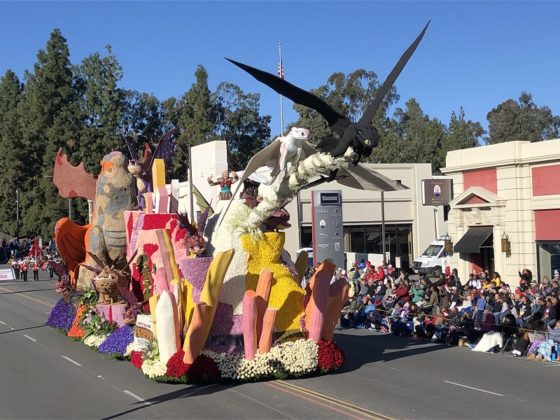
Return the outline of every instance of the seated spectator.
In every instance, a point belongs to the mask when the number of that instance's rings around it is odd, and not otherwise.
[[[550,305],[548,306],[548,310],[545,317],[545,320],[550,327],[553,327],[558,319],[560,319],[560,304],[559,299],[557,295],[551,295],[549,299],[550,299]]]
[[[352,303],[346,308],[345,308],[341,322],[341,325],[355,326],[359,326],[363,321],[364,316],[363,311],[364,307],[369,303],[369,299],[367,295],[363,295],[365,296],[360,296],[352,301]]]
[[[554,326],[552,327],[548,326],[547,328],[548,332],[548,338],[552,340],[557,343],[560,343],[560,320],[557,320]]]
[[[551,295],[555,295],[560,296],[560,291],[559,284],[558,280],[555,279],[551,282],[549,294]]]
[[[386,308],[392,308],[396,300],[395,291],[395,289],[391,280],[388,280],[386,286],[385,294],[381,300],[381,304]]]
[[[528,357],[535,358],[535,352],[541,342],[545,341],[546,326],[542,318],[542,314],[538,311],[523,326],[523,330],[519,339],[516,341],[515,348],[512,352],[514,356],[520,356],[526,353]]]
[[[404,303],[409,301],[409,289],[405,281],[401,281],[403,282],[399,282],[395,291],[396,301],[401,301],[404,305]]]
[[[494,287],[499,288],[502,286],[502,281],[499,273],[498,272],[494,272],[492,275],[491,281],[494,286]]]
[[[422,285],[421,280],[419,280],[413,284],[410,289],[410,294],[411,302],[417,304],[422,301],[424,300],[425,294],[425,288],[423,284]]]
[[[486,305],[485,309],[483,313],[483,318],[482,322],[480,326],[480,331],[484,333],[488,332],[493,330],[495,325],[495,320],[492,310],[493,312],[493,307],[490,305]]]
[[[457,308],[461,306],[462,304],[462,299],[460,295],[457,287],[453,286],[451,287],[450,288],[449,295],[450,309]]]
[[[505,301],[504,296],[500,294],[496,294],[493,305],[493,313],[496,323],[496,324],[500,324],[506,315],[510,312],[508,303]]]
[[[481,289],[482,287],[482,285],[480,279],[474,274],[470,274],[469,277],[469,279],[467,283],[467,287],[473,288],[477,290]]]
[[[493,289],[494,288],[494,284],[492,282],[490,278],[486,278],[482,285],[482,289],[485,290]]]
[[[502,335],[503,345],[503,351],[507,351],[510,346],[513,348],[514,343],[519,334],[519,331],[516,318],[510,313],[506,314],[497,329]]]
[[[437,287],[438,291],[438,304],[440,308],[447,308],[449,305],[449,291],[446,285],[442,285]]]
[[[451,273],[451,275],[449,281],[449,286],[452,287],[456,287],[460,290],[462,287],[462,285],[459,278],[457,269],[455,268],[454,268]]]

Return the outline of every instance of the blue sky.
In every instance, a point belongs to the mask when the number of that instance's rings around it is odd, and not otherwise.
[[[261,113],[272,115],[272,134],[279,133],[279,102],[278,95],[226,61],[225,56],[275,73],[278,62],[278,42],[282,43],[284,68],[287,80],[306,89],[318,87],[335,71],[350,72],[359,68],[375,71],[381,81],[429,19],[431,24],[424,39],[396,83],[402,107],[410,97],[416,98],[426,114],[448,123],[451,112],[463,105],[467,118],[486,124],[486,113],[507,98],[517,98],[522,91],[530,91],[536,104],[549,106],[555,114],[560,114],[560,83],[558,77],[560,66],[558,20],[560,16],[560,2],[512,1],[391,1],[253,1],[159,2],[67,1],[61,2],[0,1],[0,58],[0,74],[11,68],[22,78],[25,70],[32,70],[39,49],[44,48],[52,30],[59,27],[69,43],[72,63],[78,63],[85,57],[110,45],[123,68],[124,76],[120,86],[150,93],[162,100],[172,96],[181,96],[194,83],[194,71],[199,63],[208,70],[211,91],[222,81],[234,82],[247,92],[261,93]],[[285,101],[285,124],[297,119],[290,102]]]

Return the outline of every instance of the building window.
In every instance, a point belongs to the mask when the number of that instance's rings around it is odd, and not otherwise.
[[[551,280],[554,276],[554,271],[556,270],[560,271],[560,241],[537,241],[537,257],[538,259],[537,264],[538,274],[540,281],[544,276],[548,276]]]
[[[344,227],[344,237],[349,239],[349,247],[346,241],[345,251],[350,252],[364,254],[383,254],[382,228],[380,224],[372,226]],[[412,226],[408,224],[406,225],[386,225],[385,230],[385,251],[390,254],[389,262],[395,266],[397,257],[399,257],[402,270],[408,270],[411,266],[410,256],[412,255],[412,249],[411,236]],[[313,247],[312,232],[312,227],[302,227],[301,232],[301,243],[302,247]]]

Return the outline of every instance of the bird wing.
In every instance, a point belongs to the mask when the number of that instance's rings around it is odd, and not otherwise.
[[[393,180],[366,166],[359,165],[351,166],[346,169],[339,169],[336,179],[338,183],[351,188],[370,191],[391,191],[404,190],[409,188]]]
[[[245,170],[242,175],[232,196],[221,218],[222,222],[223,221],[233,201],[236,197],[244,181],[260,167],[266,165],[269,161],[273,160],[277,161],[281,143],[281,139],[277,137],[272,143],[256,154],[250,159]]]
[[[303,153],[301,159],[305,159],[305,158],[317,153],[315,146],[308,141],[303,139],[302,144],[302,151]]]
[[[409,47],[403,54],[377,93],[376,97],[366,110],[357,125],[362,126],[371,124],[373,118],[382,101],[393,85],[399,75],[416,49],[423,37],[431,21],[428,22],[421,32]]]
[[[290,99],[296,103],[313,109],[321,114],[327,121],[330,127],[341,119],[347,120],[346,117],[334,109],[323,100],[315,95],[296,86],[275,75],[241,63],[227,58],[225,59],[251,74],[254,78],[270,87],[278,93]]]

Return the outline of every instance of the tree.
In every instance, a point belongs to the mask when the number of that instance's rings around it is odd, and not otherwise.
[[[310,92],[323,99],[336,110],[347,117],[352,121],[358,121],[375,96],[380,85],[375,72],[359,69],[347,75],[337,72],[332,74],[328,79],[326,84],[310,91]],[[317,112],[309,108],[294,103],[294,109],[299,113],[300,118],[290,126],[296,126],[308,128],[311,132],[309,141],[316,143],[330,133],[326,120]],[[372,122],[381,133],[383,126],[387,109],[399,99],[394,85],[384,99]]]
[[[223,82],[218,86],[216,91],[213,95],[214,107],[218,109],[216,135],[227,142],[228,152],[228,161],[231,168],[235,170],[243,170],[251,157],[258,151],[263,149],[270,137],[270,130],[269,125],[271,120],[270,116],[259,116],[259,94],[246,94],[237,86],[231,83]]]
[[[56,220],[67,214],[67,203],[58,196],[51,179],[55,154],[62,146],[70,156],[76,148],[76,137],[81,125],[77,92],[75,88],[67,43],[60,30],[54,29],[46,45],[46,50],[40,50],[37,55],[37,61],[34,66],[34,73],[26,73],[26,82],[21,106],[23,144],[27,158],[25,163],[34,173],[26,179],[22,200],[23,230],[28,232],[39,233],[46,237],[51,237]]]
[[[452,112],[449,124],[446,130],[444,139],[442,145],[442,147],[437,150],[438,157],[437,159],[440,164],[440,167],[445,164],[447,152],[454,150],[459,150],[478,146],[481,137],[485,132],[480,123],[465,119],[465,110],[461,107],[458,112],[459,113]]]
[[[188,147],[210,141],[214,135],[216,123],[216,110],[211,100],[211,93],[208,87],[208,73],[202,65],[199,65],[195,72],[195,82],[182,98],[178,107],[178,122],[182,132],[178,139],[178,146],[173,160],[172,171],[174,177],[184,179],[187,173],[188,161]]]
[[[96,175],[100,172],[99,162],[106,153],[124,146],[121,136],[120,130],[125,108],[125,92],[117,86],[122,77],[122,68],[113,54],[110,46],[106,46],[107,55],[103,57],[97,52],[85,58],[76,70],[82,125],[80,132],[76,133],[80,140],[76,146],[76,153],[71,157],[75,163],[83,161],[87,170]]]
[[[534,142],[558,137],[560,128],[560,116],[553,115],[551,110],[547,106],[539,107],[533,102],[531,93],[522,92],[518,101],[511,99],[505,101],[494,108],[487,114],[487,118],[489,125],[489,135],[485,140],[487,144],[494,144],[508,141],[521,140]]]
[[[23,86],[13,71],[8,70],[0,80],[0,151],[0,171],[3,181],[0,185],[0,231],[4,233],[16,234],[16,191],[19,187],[25,175],[23,146],[21,138],[20,116],[18,112],[18,108],[22,93]]]
[[[373,157],[378,161],[384,163],[431,163],[433,171],[437,172],[444,162],[445,156],[438,152],[443,148],[446,131],[445,125],[436,119],[432,119],[423,112],[419,104],[415,99],[411,98],[406,103],[404,109],[397,108],[392,119],[388,122],[386,131],[382,137],[380,146],[374,150]]]

